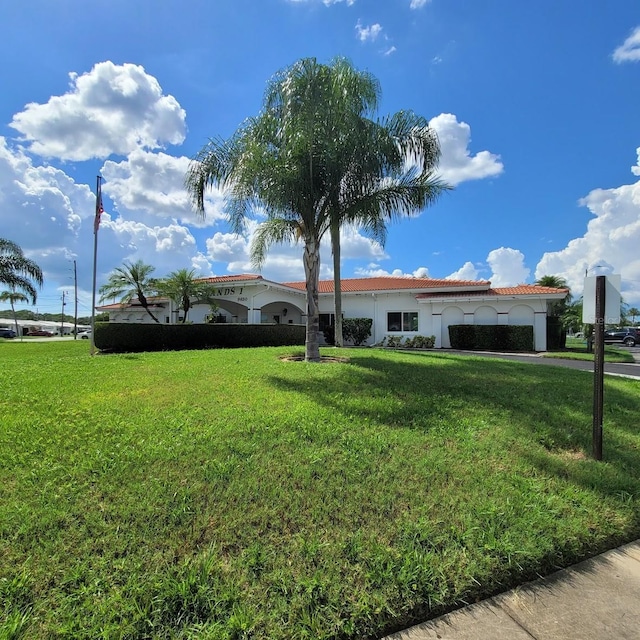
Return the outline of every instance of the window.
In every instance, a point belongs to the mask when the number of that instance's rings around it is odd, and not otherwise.
[[[325,328],[329,326],[333,326],[335,318],[334,314],[319,314],[319,331],[322,332]]]
[[[394,331],[400,331],[413,332],[418,331],[418,312],[389,312],[387,315],[387,330],[391,332]]]

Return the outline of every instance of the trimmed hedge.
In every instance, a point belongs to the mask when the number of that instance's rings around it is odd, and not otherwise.
[[[451,348],[465,350],[517,351],[534,351],[534,339],[533,326],[529,325],[522,326],[506,325],[449,325],[449,333]]]
[[[95,328],[95,344],[98,349],[107,352],[134,352],[215,348],[231,348],[271,346],[300,346],[305,344],[306,325],[279,324],[160,324],[103,323],[96,323]]]

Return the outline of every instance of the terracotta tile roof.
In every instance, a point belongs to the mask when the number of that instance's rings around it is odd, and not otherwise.
[[[218,276],[203,278],[199,278],[198,281],[207,282],[213,284],[233,282],[244,281],[258,280],[262,280],[264,278],[260,275],[254,274],[241,274],[237,275]]]
[[[462,296],[469,297],[504,296],[529,295],[545,295],[560,294],[565,297],[569,291],[568,289],[560,289],[542,286],[521,284],[514,287],[504,287],[490,288],[484,291],[469,291],[431,292],[419,294],[415,297],[421,299],[427,298],[458,297]]]
[[[561,289],[545,286],[521,284],[514,287],[505,287],[492,289],[499,295],[521,295],[532,294],[536,295],[543,294],[561,294],[565,296],[569,293],[569,289],[565,288]]]
[[[382,277],[347,279],[341,279],[342,292],[364,292],[398,290],[414,290],[440,288],[489,287],[490,281],[463,281],[427,278],[418,278],[386,276]],[[334,280],[324,280],[319,283],[319,293],[334,293]],[[304,291],[306,286],[304,282],[289,282],[282,285]]]

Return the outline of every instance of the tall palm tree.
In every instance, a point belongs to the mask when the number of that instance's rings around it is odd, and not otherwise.
[[[171,273],[164,279],[157,282],[157,287],[158,291],[161,295],[165,295],[173,300],[179,309],[184,311],[182,322],[186,322],[189,309],[192,307],[192,299],[199,299],[207,296],[209,285],[200,280],[195,277],[195,269],[180,269]]]
[[[29,298],[24,294],[19,292],[13,291],[4,291],[0,293],[0,301],[5,302],[9,302],[11,307],[15,328],[16,335],[20,335],[22,341],[22,334],[19,330],[15,308],[15,303],[20,302],[29,302]]]
[[[13,291],[21,291],[25,293],[34,305],[37,299],[37,291],[35,285],[42,286],[43,282],[43,274],[41,268],[33,261],[25,257],[21,248],[16,243],[0,237],[0,284],[6,285]]]
[[[348,222],[362,224],[376,237],[383,237],[384,225],[381,218],[372,216],[375,200],[379,203],[377,211],[392,212],[403,201],[400,193],[409,178],[388,171],[389,164],[379,157],[375,170],[370,169],[369,143],[384,140],[397,146],[397,140],[381,135],[385,125],[365,118],[377,104],[378,85],[370,76],[356,72],[344,59],[338,59],[329,65],[318,64],[314,58],[305,58],[276,74],[267,87],[263,109],[259,115],[246,121],[229,140],[212,140],[192,161],[185,182],[197,210],[204,216],[204,191],[215,184],[225,190],[228,214],[234,230],[239,231],[252,206],[259,204],[268,215],[255,234],[251,252],[254,265],[261,267],[271,244],[302,240],[307,306],[306,361],[319,361],[318,331],[319,325],[318,298],[321,238],[331,229],[332,218],[336,227]],[[413,203],[425,204],[428,188],[438,184],[429,172],[409,169],[409,177],[420,176],[412,193]],[[426,126],[415,131],[415,140],[438,142]],[[339,232],[334,243],[334,260],[340,261]],[[361,132],[360,145],[356,146],[355,130]],[[415,161],[422,156],[416,146]]]
[[[107,283],[100,287],[99,291],[101,295],[100,301],[119,298],[121,303],[125,304],[136,298],[149,316],[158,324],[159,321],[149,308],[148,297],[153,296],[157,291],[157,281],[149,276],[156,268],[139,260],[134,263],[125,262],[123,266],[115,269],[109,276]]]

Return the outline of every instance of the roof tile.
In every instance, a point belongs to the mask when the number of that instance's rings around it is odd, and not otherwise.
[[[342,291],[351,293],[377,291],[385,291],[402,289],[409,290],[415,290],[446,287],[451,288],[489,286],[490,281],[464,281],[440,279],[388,276],[382,277],[347,279],[341,279]],[[334,293],[334,280],[324,280],[319,283],[319,293]],[[283,284],[289,287],[305,291],[306,286],[305,282],[288,282]]]

